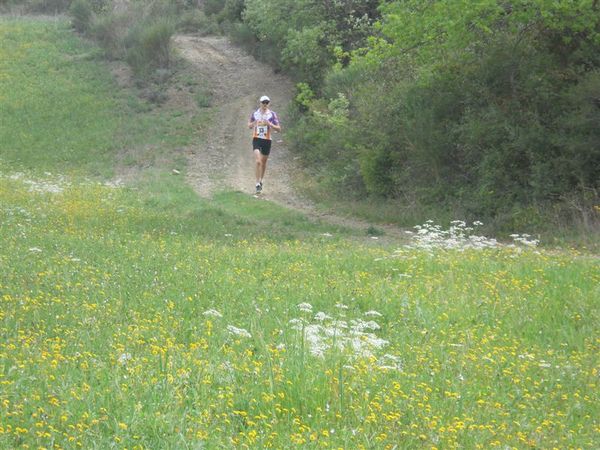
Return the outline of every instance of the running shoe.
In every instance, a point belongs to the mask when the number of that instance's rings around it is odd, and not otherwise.
[[[262,191],[262,183],[257,183],[256,186],[256,192],[259,193]]]

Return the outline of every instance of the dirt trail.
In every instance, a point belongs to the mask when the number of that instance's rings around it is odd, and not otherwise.
[[[226,189],[233,189],[250,194],[254,193],[254,158],[251,147],[251,133],[246,126],[249,116],[258,106],[258,98],[262,95],[268,95],[272,100],[271,107],[280,117],[284,131],[274,135],[273,149],[269,159],[262,198],[302,212],[308,216],[331,224],[366,230],[371,225],[365,221],[318,212],[314,205],[293,189],[292,179],[298,168],[285,143],[286,112],[293,95],[293,83],[286,77],[276,73],[268,66],[257,61],[222,37],[206,37],[179,35],[174,38],[175,48],[207,81],[213,94],[213,107],[217,109],[217,119],[202,148],[197,148],[189,155],[188,182],[201,196],[209,198],[213,193]],[[384,229],[388,238],[403,239],[403,232],[395,227],[376,225],[378,229]]]

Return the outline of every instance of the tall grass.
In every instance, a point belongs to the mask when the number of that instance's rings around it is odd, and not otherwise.
[[[147,74],[156,69],[164,69],[169,68],[172,58],[171,45],[170,40],[175,31],[175,24],[171,18],[162,18],[154,19],[150,22],[143,22],[134,27],[130,32],[125,42],[127,47],[126,59],[134,71],[139,75]]]
[[[3,43],[0,49],[0,68],[2,80],[0,84],[0,159],[14,168],[41,171],[72,171],[110,176],[120,154],[143,153],[146,158],[155,158],[166,144],[184,146],[198,128],[197,123],[206,120],[204,116],[183,117],[175,112],[154,111],[133,93],[119,90],[108,69],[97,62],[98,48],[73,36],[66,21],[46,22],[34,19],[1,19],[0,24],[0,37]],[[163,155],[162,159],[169,165],[175,157]],[[132,164],[146,164],[133,158]]]
[[[177,193],[172,207],[140,192],[72,180],[6,176],[6,166],[0,182],[2,224],[0,285],[3,307],[0,315],[2,372],[0,447],[47,446],[54,442],[66,447],[103,448],[110,446],[164,448],[248,446],[252,448],[329,447],[357,448],[414,447],[595,447],[599,441],[594,422],[598,412],[597,342],[600,269],[596,260],[572,253],[549,254],[506,249],[428,252],[409,248],[398,252],[298,230],[292,221],[265,236],[265,222],[250,213],[232,209],[226,198],[210,204],[195,201],[190,191]]]
[[[598,423],[598,342],[600,266],[596,257],[566,250],[557,252],[502,247],[483,250],[393,247],[356,242],[343,232],[314,225],[299,215],[238,193],[224,193],[211,201],[200,201],[182,181],[157,168],[133,189],[91,180],[85,175],[101,153],[65,161],[66,167],[82,164],[81,174],[47,175],[42,170],[60,168],[60,162],[28,153],[21,157],[3,144],[0,155],[0,448],[369,448],[597,448],[600,443]],[[35,48],[30,36],[53,36],[56,31],[38,23],[2,22],[2,29],[11,28],[12,47]],[[157,119],[127,121],[133,136],[157,138]],[[76,42],[57,38],[45,53],[61,55]],[[111,84],[101,84],[89,95],[92,102],[110,97]],[[18,103],[19,86],[30,78],[22,73],[13,82],[12,102]],[[12,137],[29,131],[25,120],[13,122]],[[11,73],[19,58],[3,59],[3,73]],[[178,145],[174,137],[160,142],[167,152]],[[99,124],[106,120],[103,108],[92,110]],[[74,102],[88,90],[72,90]],[[54,76],[50,70],[36,72],[35,77]],[[32,52],[34,60],[45,61],[42,52]],[[63,74],[80,64],[67,62]]]
[[[86,58],[93,48],[69,35],[65,22],[43,23],[32,21],[2,20],[0,30],[0,39],[3,43],[0,58],[2,71],[0,121],[0,140],[2,148],[2,159],[22,167],[51,170],[87,165],[105,173],[110,165],[110,153],[113,147],[110,137],[118,130],[121,114],[114,112],[118,109],[114,95],[98,96],[96,92],[109,92],[114,86],[107,70],[98,70],[97,63]]]

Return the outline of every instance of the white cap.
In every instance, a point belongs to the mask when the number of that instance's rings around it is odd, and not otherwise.
[[[267,101],[271,102],[270,101],[270,98],[268,96],[264,95],[260,98],[260,102]]]

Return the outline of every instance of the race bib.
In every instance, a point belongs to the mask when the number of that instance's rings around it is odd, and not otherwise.
[[[267,137],[268,130],[268,126],[266,125],[258,125],[257,128],[257,137],[262,139],[266,139]]]

